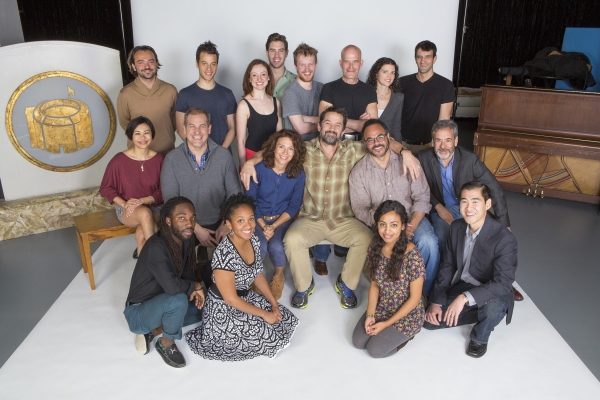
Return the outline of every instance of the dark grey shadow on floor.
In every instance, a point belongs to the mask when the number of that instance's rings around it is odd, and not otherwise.
[[[589,204],[549,198],[540,199],[526,196],[518,193],[506,192],[512,229],[518,240],[518,260],[517,281],[546,317],[597,378],[600,379],[600,347],[598,343],[598,334],[600,330],[600,310],[598,298],[600,275],[600,218],[598,206]],[[514,311],[518,314],[518,302]]]
[[[73,279],[82,267],[74,227],[55,231],[8,240],[0,242],[0,334],[3,344],[0,348],[0,367],[6,362]],[[102,242],[96,242],[91,245],[92,254]]]

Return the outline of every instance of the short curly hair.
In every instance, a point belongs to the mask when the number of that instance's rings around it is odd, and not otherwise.
[[[217,65],[219,61],[219,53],[217,49],[217,45],[216,45],[209,40],[199,45],[196,51],[196,62],[198,62],[200,58],[200,54],[203,52],[207,54],[216,55],[217,61]]]
[[[399,69],[397,63],[393,59],[386,57],[381,57],[374,63],[369,72],[366,83],[376,88],[377,86],[377,75],[381,69],[385,65],[393,65],[395,69],[395,76],[394,80],[390,86],[390,89],[395,93],[401,92],[401,88],[399,76]]]
[[[292,158],[286,166],[286,176],[289,178],[295,178],[299,176],[303,170],[303,166],[306,156],[306,148],[304,142],[301,137],[297,132],[292,130],[283,129],[276,132],[268,138],[262,147],[263,161],[267,168],[273,168],[275,164],[275,151],[279,138],[287,138],[291,139],[294,149],[294,154]]]
[[[254,213],[256,209],[255,200],[252,196],[247,195],[243,193],[237,193],[227,198],[226,201],[221,204],[220,209],[220,216],[223,221],[227,220],[231,222],[230,218],[234,211],[239,207],[243,205],[247,205],[251,208]]]

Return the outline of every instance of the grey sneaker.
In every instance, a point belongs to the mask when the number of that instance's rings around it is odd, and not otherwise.
[[[155,347],[163,359],[166,364],[172,367],[177,368],[181,368],[186,366],[185,360],[183,356],[178,349],[175,343],[171,344],[165,349],[162,345],[160,338],[156,343]]]
[[[312,294],[315,290],[314,279],[312,279],[309,287],[306,291],[300,292],[296,291],[291,300],[291,306],[293,307],[302,309],[307,307],[308,303],[308,296]]]
[[[348,288],[341,278],[341,274],[339,274],[335,286],[335,291],[341,295],[340,302],[341,307],[346,309],[351,308],[357,308],[357,298],[354,293],[354,291]]]
[[[148,353],[150,351],[150,347],[153,340],[155,338],[151,331],[150,333],[144,334],[136,334],[135,337],[135,346],[137,351],[140,355],[144,355]]]

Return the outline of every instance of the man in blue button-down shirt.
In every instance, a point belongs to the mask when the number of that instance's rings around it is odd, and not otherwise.
[[[483,183],[490,189],[493,209],[496,219],[510,230],[510,223],[506,201],[503,190],[494,176],[476,154],[458,146],[458,126],[453,120],[440,120],[432,126],[432,147],[422,150],[417,154],[430,188],[430,201],[432,206],[431,221],[438,240],[441,258],[442,257],[452,221],[461,218],[457,196],[462,185],[471,181],[478,181]],[[523,295],[513,288],[515,300],[523,300]]]

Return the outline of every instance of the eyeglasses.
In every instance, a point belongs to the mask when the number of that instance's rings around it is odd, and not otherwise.
[[[369,138],[364,140],[366,144],[368,144],[369,145],[374,143],[375,141],[380,142],[384,141],[386,137],[386,135],[385,134],[381,134],[373,138]]]

